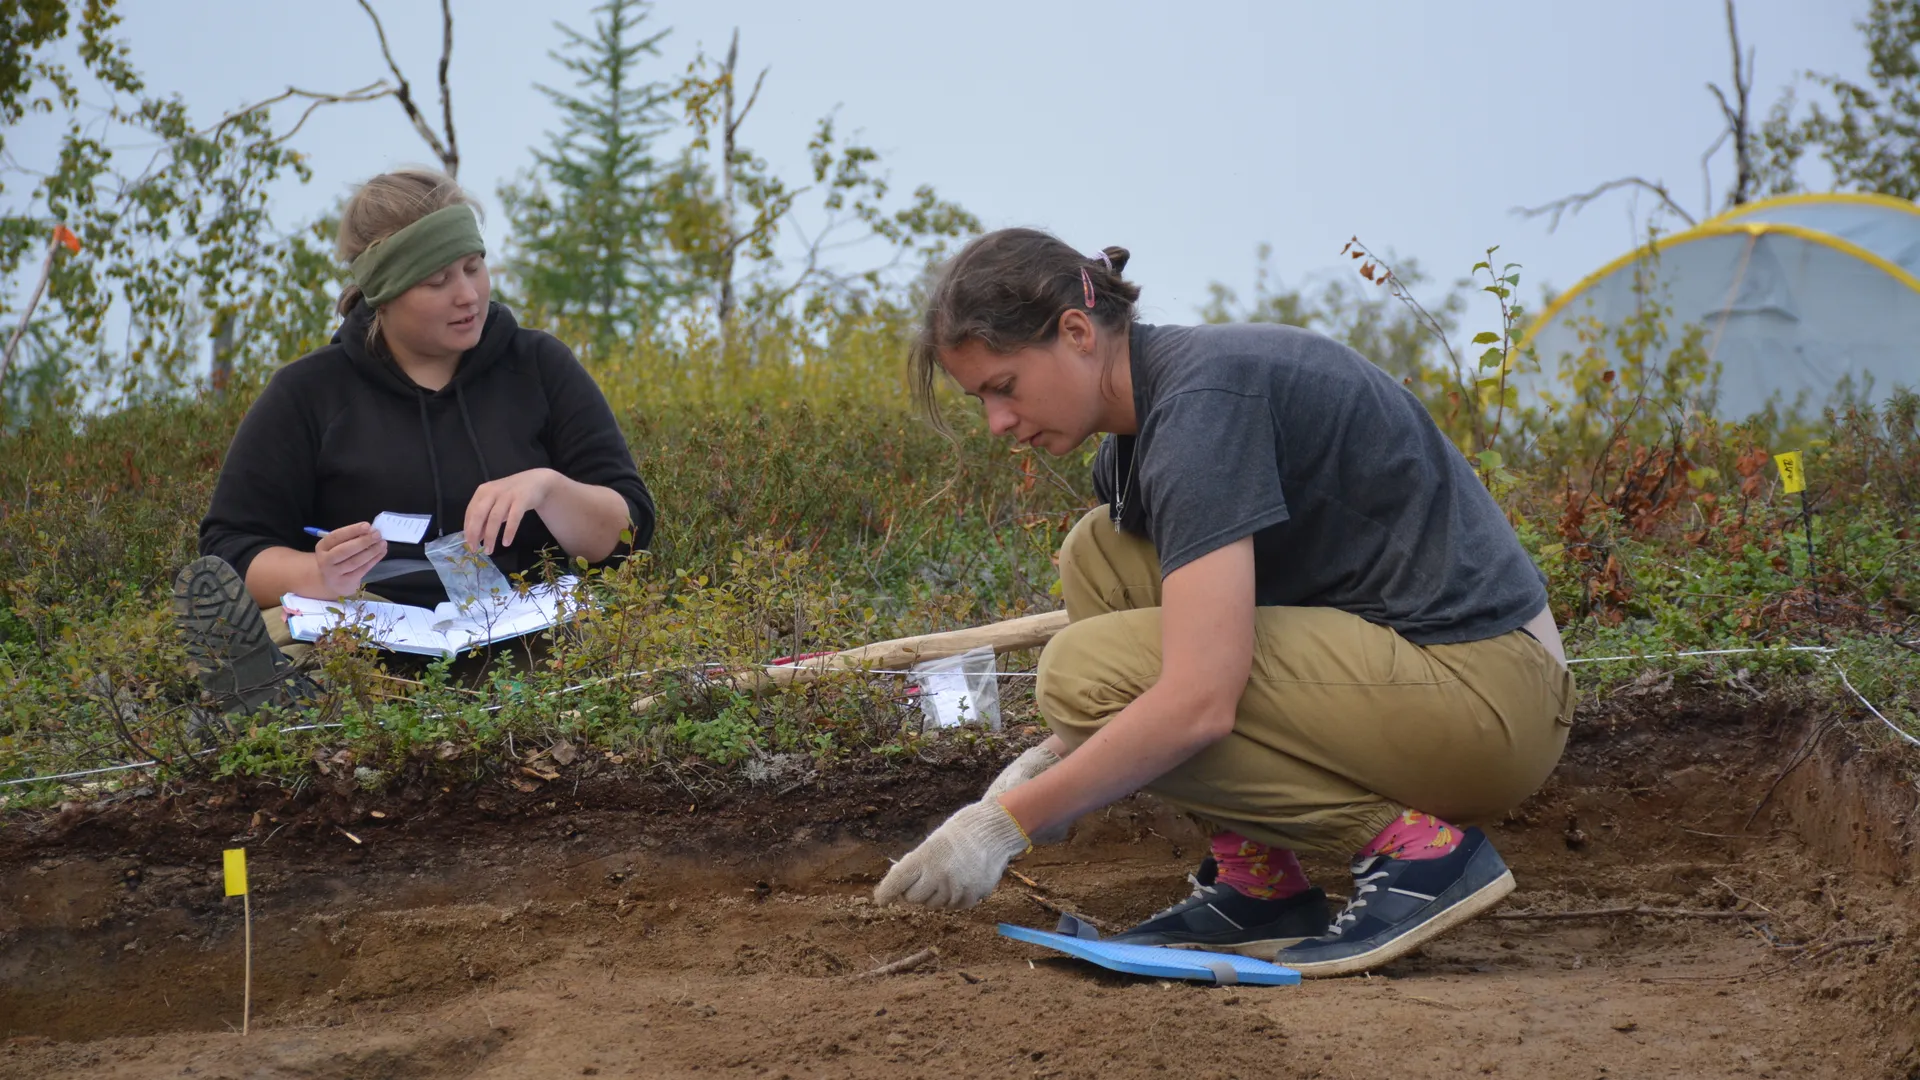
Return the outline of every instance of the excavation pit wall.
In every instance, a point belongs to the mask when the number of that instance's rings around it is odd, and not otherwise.
[[[1216,988],[1118,976],[996,937],[998,920],[1049,927],[1060,907],[1123,926],[1180,897],[1205,840],[1192,824],[1142,797],[1081,822],[1071,843],[1034,853],[981,908],[957,914],[876,908],[866,899],[887,858],[985,785],[998,759],[981,751],[835,774],[810,784],[729,788],[594,776],[549,782],[530,794],[499,783],[453,793],[205,789],[131,796],[10,821],[0,839],[0,1076],[658,1076],[1143,1075],[1178,1068],[1206,1076],[1299,1075],[1884,1076],[1920,1076],[1919,787],[1910,757],[1865,726],[1783,704],[1683,695],[1592,710],[1546,789],[1488,829],[1521,883],[1501,914],[1533,916],[1637,907],[1682,914],[1483,919],[1372,976],[1269,989]],[[247,845],[254,883],[252,1032],[241,1040],[241,903],[221,895],[219,850]],[[1336,895],[1348,887],[1338,861],[1309,857],[1309,872]],[[938,954],[898,975],[867,972],[930,947]]]

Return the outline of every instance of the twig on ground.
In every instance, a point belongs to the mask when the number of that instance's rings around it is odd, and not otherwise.
[[[1788,965],[1797,964],[1807,960],[1817,959],[1845,948],[1873,945],[1879,942],[1878,937],[1856,937],[1832,942],[1793,958]]]
[[[1489,918],[1499,920],[1534,920],[1541,921],[1633,916],[1668,918],[1731,919],[1757,919],[1763,917],[1757,912],[1722,910],[1659,908],[1638,905],[1551,912],[1527,911],[1492,914]]]
[[[1679,976],[1653,977],[1644,981],[1656,983],[1739,981],[1749,978],[1762,978],[1786,972],[1804,961],[1821,957],[1844,948],[1867,946],[1878,944],[1880,939],[1873,937],[1861,937],[1836,941],[1797,956],[1784,963],[1756,971],[1725,975]],[[1806,946],[1783,946],[1779,948],[1803,948]]]
[[[1745,903],[1780,918],[1779,913],[1756,900],[1743,895],[1719,877],[1715,876],[1710,879],[1722,887],[1737,900]]]
[[[1059,915],[1069,915],[1092,926],[1103,934],[1112,932],[1116,928],[1111,924],[1066,907],[1034,892],[1028,891],[1024,894],[1032,901],[1043,908]]]
[[[1466,1011],[1464,1007],[1429,997],[1402,992],[1398,992],[1397,996],[1444,1010],[1457,1012]]]
[[[1036,880],[1016,870],[1009,869],[1008,873],[1023,884],[1034,890],[1044,894],[1051,893],[1052,890]]]
[[[882,965],[864,973],[861,977],[873,977],[889,975],[908,971],[940,956],[937,949],[930,946],[901,959]]]
[[[1695,835],[1713,838],[1750,840],[1771,839],[1778,835],[1778,831],[1776,830],[1761,834],[1730,834],[1700,830],[1684,827],[1678,827],[1680,831]]]

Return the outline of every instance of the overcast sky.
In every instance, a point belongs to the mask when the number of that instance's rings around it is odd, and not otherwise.
[[[742,32],[742,68],[772,70],[741,140],[797,181],[814,120],[831,110],[879,150],[900,189],[928,182],[994,227],[1021,224],[1050,228],[1078,247],[1129,246],[1149,320],[1191,320],[1214,279],[1247,291],[1258,244],[1270,242],[1283,281],[1349,270],[1336,255],[1348,236],[1417,259],[1445,278],[1462,273],[1490,243],[1523,265],[1528,299],[1546,282],[1562,289],[1635,243],[1634,201],[1616,196],[1549,231],[1510,212],[1629,173],[1664,180],[1696,214],[1706,199],[1699,159],[1722,125],[1705,83],[1729,81],[1722,0],[1621,0],[1606,4],[1381,0],[1369,3],[984,0],[929,5],[843,0],[660,0],[649,25],[672,28],[657,74],[675,76],[698,49],[721,53],[734,26]],[[177,90],[204,118],[284,89],[346,90],[386,75],[369,22],[353,0],[122,0],[133,59],[155,90]],[[491,241],[503,233],[495,186],[525,166],[556,114],[533,84],[566,81],[547,53],[561,42],[554,20],[586,29],[593,19],[589,0],[454,0],[453,96],[464,183],[489,205]],[[1867,0],[1740,0],[1742,38],[1757,50],[1756,114],[1807,69],[1859,76],[1865,52],[1856,28]],[[431,156],[393,101],[322,109],[295,140],[313,158],[314,181],[282,193],[277,217],[288,224],[326,209],[360,177]],[[427,99],[439,45],[438,5],[430,0],[376,0],[401,65]],[[26,166],[44,166],[54,146],[48,126],[28,124],[8,138],[11,154]],[[1715,201],[1732,173],[1726,151],[1714,162]]]

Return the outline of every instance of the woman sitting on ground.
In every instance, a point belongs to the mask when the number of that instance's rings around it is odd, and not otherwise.
[[[440,535],[464,531],[468,548],[487,554],[508,575],[539,570],[545,556],[601,564],[650,540],[656,519],[653,504],[605,397],[567,347],[545,332],[520,328],[508,308],[490,301],[490,282],[475,204],[451,178],[428,169],[406,169],[374,177],[356,192],[343,210],[337,246],[354,279],[337,302],[344,321],[331,344],[280,369],[240,423],[199,534],[201,556],[176,578],[175,613],[204,684],[228,709],[290,703],[310,688],[283,650],[292,644],[279,608],[283,593],[335,600],[369,587],[383,599],[430,608],[448,598],[423,548]],[[384,539],[370,522],[385,511],[432,516],[421,544]]]
[[[1128,253],[1114,247],[1089,260],[1047,233],[1011,228],[973,240],[936,279],[914,356],[915,386],[928,410],[942,372],[982,404],[992,432],[1064,456],[1096,433],[1108,433],[1093,462],[1098,507],[1073,527],[1058,556],[1069,623],[1040,656],[1037,701],[1053,735],[1008,766],[979,801],[960,810],[887,873],[876,900],[968,907],[993,890],[1012,857],[1063,835],[1072,820],[1142,789],[1212,826],[1211,855],[1191,896],[1116,939],[1124,942],[1247,952],[1315,976],[1354,973],[1389,961],[1499,902],[1514,881],[1481,830],[1451,824],[1501,813],[1534,792],[1558,762],[1575,698],[1541,575],[1475,473],[1410,391],[1352,350],[1305,329],[1274,325],[1148,326],[1134,321],[1139,288],[1121,277]],[[1355,889],[1337,918],[1300,869],[1296,849],[1351,856]]]

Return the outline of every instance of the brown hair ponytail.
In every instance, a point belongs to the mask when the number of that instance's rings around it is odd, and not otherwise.
[[[1123,331],[1133,322],[1140,289],[1122,276],[1130,254],[1124,247],[1108,247],[1090,258],[1045,231],[1011,227],[975,238],[937,272],[928,296],[922,326],[910,356],[910,383],[916,404],[937,427],[945,428],[934,395],[942,371],[938,354],[975,340],[997,354],[1050,344],[1058,336],[1061,315],[1073,308],[1083,309],[1102,330]]]

